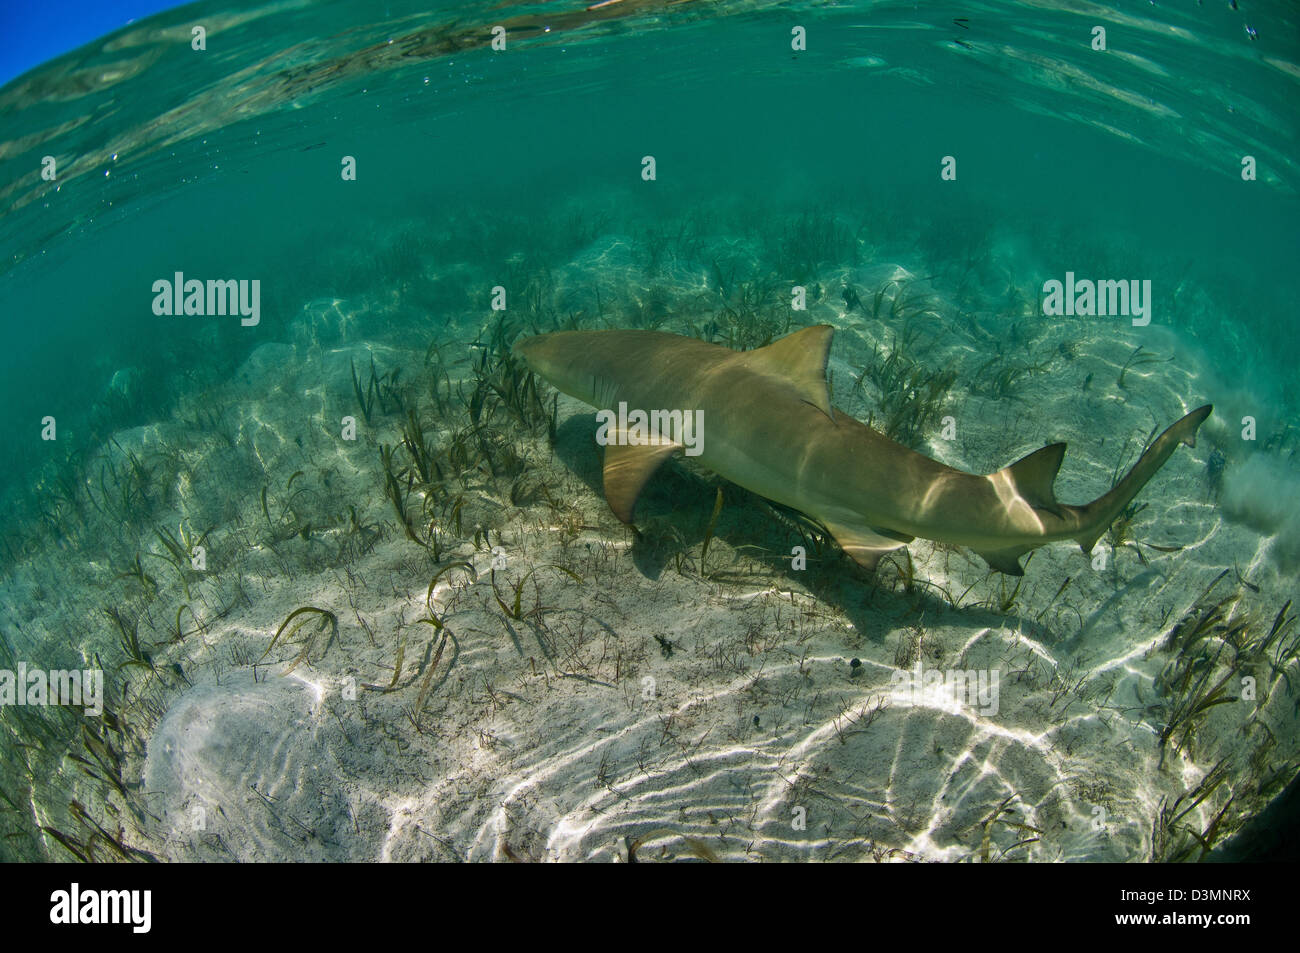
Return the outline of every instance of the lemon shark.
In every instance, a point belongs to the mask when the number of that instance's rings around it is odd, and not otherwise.
[[[571,331],[537,335],[517,340],[513,352],[534,372],[561,391],[600,410],[613,411],[621,403],[646,412],[667,407],[701,412],[703,425],[695,450],[701,463],[729,481],[816,519],[857,563],[873,571],[882,556],[920,537],[970,548],[997,571],[1023,576],[1019,558],[1027,551],[1053,541],[1074,540],[1089,554],[1101,535],[1182,442],[1194,447],[1197,428],[1212,413],[1210,404],[1191,411],[1159,435],[1111,490],[1083,506],[1059,503],[1052,488],[1067,444],[1053,443],[992,474],[980,475],[960,471],[898,444],[831,405],[826,368],[834,328],[822,325],[800,330],[762,348],[744,352],[672,333],[634,330]],[[603,471],[605,497],[618,519],[631,523],[638,495],[659,466],[684,445],[662,425],[667,415],[655,415],[660,424],[638,434],[618,433],[606,444]]]

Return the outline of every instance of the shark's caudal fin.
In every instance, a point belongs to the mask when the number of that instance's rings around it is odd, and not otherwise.
[[[1198,426],[1212,413],[1212,405],[1205,405],[1189,413],[1169,427],[1151,444],[1129,471],[1110,491],[1080,509],[1082,515],[1081,524],[1084,530],[1077,538],[1084,553],[1091,554],[1096,542],[1114,520],[1167,460],[1180,443],[1194,448]]]
[[[1097,541],[1114,520],[1167,460],[1180,442],[1194,447],[1197,427],[1210,415],[1213,406],[1207,405],[1189,413],[1162,433],[1142,455],[1123,479],[1110,491],[1091,503],[1081,507],[1063,507],[1056,499],[1053,485],[1067,445],[1058,443],[1041,448],[999,472],[1013,483],[1019,495],[1032,506],[1058,517],[1065,518],[1068,510],[1077,513],[1083,531],[1077,538],[1085,554],[1090,554]],[[1019,546],[1008,549],[978,552],[992,569],[1011,575],[1024,575],[1019,559],[1033,546]]]

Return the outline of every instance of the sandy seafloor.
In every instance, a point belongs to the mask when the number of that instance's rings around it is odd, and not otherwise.
[[[879,396],[857,382],[863,363],[896,347],[901,326],[888,313],[901,294],[917,361],[958,373],[943,406],[958,425],[953,441],[932,434],[921,450],[960,468],[987,473],[1053,440],[1069,441],[1057,496],[1079,504],[1100,495],[1152,431],[1209,399],[1217,403],[1195,449],[1181,448],[1137,499],[1146,506],[1100,571],[1071,543],[1035,551],[1022,582],[990,572],[974,554],[918,540],[909,547],[915,577],[887,561],[872,581],[831,546],[791,569],[798,530],[749,494],[679,460],[656,476],[638,511],[639,538],[615,519],[602,498],[592,410],[561,396],[554,443],[500,411],[487,419],[523,460],[462,471],[424,509],[418,484],[407,503],[418,533],[438,527],[438,559],[400,530],[382,485],[381,444],[407,469],[399,412],[377,405],[365,424],[350,375],[401,368],[429,443],[443,452],[467,416],[459,400],[443,415],[430,400],[428,345],[436,336],[445,386],[471,381],[477,347],[498,316],[468,308],[423,337],[383,333],[398,293],[307,300],[280,342],[260,345],[230,381],[183,401],[167,419],[119,432],[110,454],[155,462],[147,514],[113,522],[89,507],[64,539],[35,546],[3,579],[12,655],[69,663],[101,653],[114,717],[92,755],[28,761],[54,770],[9,793],[29,830],[45,825],[104,860],[127,848],[174,860],[608,860],[761,860],[1130,861],[1198,855],[1192,832],[1230,829],[1277,787],[1297,759],[1295,661],[1236,672],[1257,679],[1256,696],[1206,708],[1186,746],[1159,742],[1171,703],[1158,678],[1175,657],[1165,639],[1224,568],[1213,599],[1240,594],[1229,615],[1265,634],[1295,581],[1285,539],[1260,534],[1280,496],[1251,481],[1237,421],[1252,409],[1245,385],[1221,382],[1209,356],[1169,331],[1112,318],[1042,319],[1027,281],[978,312],[956,306],[912,261],[872,259],[871,265],[821,269],[810,306],[791,326],[828,322],[837,328],[831,363],[835,404],[866,420]],[[717,292],[706,267],[671,261],[650,281],[627,236],[605,234],[550,273],[558,313],[593,312],[591,275],[605,288],[609,323],[682,330],[689,302]],[[997,671],[998,711],[985,715],[943,690],[907,693],[893,677],[916,668]],[[169,565],[157,528],[206,536],[207,570],[182,572]],[[136,616],[153,667],[127,665],[102,605]],[[330,610],[337,628],[309,623],[263,656],[285,617],[300,605]],[[988,384],[1000,361],[1035,366],[1004,395]],[[1200,801],[1186,796],[1224,758],[1228,777]],[[704,561],[700,558],[718,485],[725,501]],[[1159,362],[1120,368],[1139,345]],[[343,416],[358,418],[357,440],[339,439]],[[48,834],[40,843],[53,859],[72,859]],[[1208,462],[1216,450],[1227,460],[1220,484]],[[102,555],[89,542],[107,533],[118,543]],[[861,291],[862,306],[846,308],[845,283]],[[145,579],[124,569],[140,551]],[[1228,673],[1231,648],[1209,663]]]

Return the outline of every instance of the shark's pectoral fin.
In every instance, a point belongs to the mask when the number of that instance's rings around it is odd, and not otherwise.
[[[905,543],[900,538],[892,538],[874,530],[860,527],[850,527],[828,523],[823,520],[823,524],[843,550],[857,563],[867,569],[874,572],[881,558],[886,554],[903,547]]]
[[[1049,512],[1058,517],[1064,517],[1064,512],[1055,497],[1053,484],[1059,470],[1067,444],[1055,443],[1033,452],[1005,468],[1004,472],[1009,473],[1022,498],[1033,507]]]
[[[994,570],[1013,576],[1024,576],[1024,571],[1019,562],[1019,557],[1028,551],[1029,547],[992,551],[976,551],[978,555]]]
[[[662,441],[648,446],[631,446],[615,443],[606,445],[603,468],[603,480],[605,496],[612,511],[624,523],[632,523],[637,500],[643,488],[653,474],[672,453],[682,448],[682,444],[666,441]]]
[[[800,330],[766,346],[745,354],[745,360],[755,372],[780,379],[792,386],[803,400],[819,409],[833,420],[834,416],[827,383],[826,370],[834,328],[829,325],[819,325]]]

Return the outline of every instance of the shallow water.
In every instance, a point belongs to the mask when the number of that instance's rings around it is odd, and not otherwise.
[[[0,853],[17,858],[627,859],[715,856],[728,859],[1185,859],[1231,797],[1221,839],[1295,774],[1296,633],[1288,610],[1300,557],[1293,359],[1297,336],[1297,20],[1292,4],[1096,7],[1051,3],[965,4],[961,22],[917,4],[619,3],[598,7],[384,4],[197,5],[139,22],[0,88],[0,288],[11,330],[3,367],[6,525],[0,558],[5,670],[102,670],[106,714],[7,701],[0,709]],[[564,328],[652,327],[748,349],[817,322],[837,328],[829,368],[835,405],[953,467],[989,473],[1056,439],[1071,442],[1056,488],[1071,503],[1098,497],[1156,431],[1203,402],[1216,405],[1193,450],[1180,449],[1090,558],[1063,542],[1036,551],[1022,580],[993,573],[970,552],[921,540],[866,577],[814,528],[687,462],[658,474],[628,531],[605,506],[591,409],[517,378],[507,350],[515,336]],[[1043,314],[1044,282],[1085,278],[1150,280],[1150,321]],[[256,314],[158,315],[156,282],[185,278],[259,281]],[[904,680],[922,670],[999,673],[995,713]],[[809,569],[792,566],[791,546],[809,548]]]

